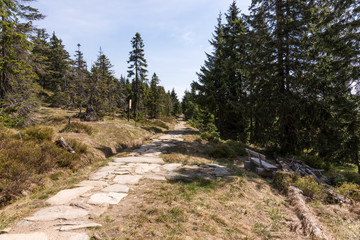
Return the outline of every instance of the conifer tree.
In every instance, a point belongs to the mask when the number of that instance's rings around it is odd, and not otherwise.
[[[130,52],[130,56],[128,62],[129,66],[128,69],[128,78],[132,78],[133,104],[134,104],[133,111],[136,120],[138,119],[138,115],[141,105],[143,105],[144,84],[147,84],[147,64],[144,53],[144,44],[140,34],[137,32],[131,42],[133,50]]]

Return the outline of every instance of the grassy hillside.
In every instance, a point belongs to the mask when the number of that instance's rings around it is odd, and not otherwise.
[[[82,122],[74,117],[68,124],[69,117],[73,116],[77,112],[54,108],[41,107],[31,118],[32,126],[18,129],[0,126],[0,208],[0,229],[6,226],[15,219],[35,208],[42,206],[42,202],[51,194],[72,185],[86,177],[90,172],[103,165],[113,156],[125,154],[133,148],[139,146],[156,133],[169,129],[172,125],[172,119],[164,119],[168,122],[158,120],[139,123],[129,122],[123,119],[115,118],[107,118],[103,121],[97,122]],[[72,154],[66,150],[57,142],[62,136],[76,152]],[[26,206],[25,209],[18,210],[19,206]],[[10,206],[6,207],[7,204],[16,202]]]

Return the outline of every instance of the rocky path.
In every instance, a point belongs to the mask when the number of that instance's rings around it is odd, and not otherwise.
[[[41,209],[31,216],[23,219],[16,224],[7,234],[0,235],[0,240],[89,240],[91,237],[86,234],[85,229],[91,227],[101,227],[101,225],[91,220],[99,216],[107,211],[109,206],[118,204],[124,198],[128,196],[130,190],[135,190],[134,186],[143,178],[161,181],[178,176],[177,169],[185,167],[178,163],[165,164],[159,155],[168,148],[176,145],[176,143],[183,141],[182,135],[187,129],[182,121],[176,125],[175,130],[156,139],[151,143],[144,145],[124,158],[114,158],[114,161],[90,175],[88,180],[78,183],[75,188],[62,190],[46,201],[47,206]],[[207,169],[212,169],[215,175],[227,175],[227,168],[214,164],[207,166],[203,166]]]

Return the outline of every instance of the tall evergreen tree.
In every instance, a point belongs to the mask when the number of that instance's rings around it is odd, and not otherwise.
[[[128,62],[129,66],[128,75],[129,78],[132,78],[133,104],[134,104],[133,111],[136,120],[138,119],[138,115],[141,105],[143,104],[144,84],[146,84],[147,78],[147,64],[144,53],[144,44],[140,34],[137,32],[131,42],[133,50],[130,52],[130,56]]]
[[[32,21],[41,19],[44,17],[38,11],[27,4],[33,0],[26,1],[8,0],[0,0],[0,19],[1,17],[0,27],[0,99],[4,99],[9,93],[18,93],[22,92],[21,97],[25,98],[29,97],[29,92],[33,88],[32,83],[34,77],[29,59],[29,50],[31,50],[31,45],[27,35],[33,30]]]

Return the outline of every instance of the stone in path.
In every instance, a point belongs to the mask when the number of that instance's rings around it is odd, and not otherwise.
[[[139,180],[143,177],[140,175],[119,175],[115,177],[113,181],[119,184],[135,184],[139,182]]]
[[[163,158],[155,157],[126,157],[124,158],[114,158],[114,161],[118,163],[146,163],[161,164],[165,162],[161,159]]]
[[[49,240],[49,239],[45,233],[41,232],[34,232],[36,233],[20,234],[12,234],[0,235],[0,240]]]
[[[157,164],[138,164],[135,168],[134,172],[136,173],[134,174],[143,174],[149,172],[158,167],[160,166]]]
[[[83,233],[78,233],[66,232],[62,232],[64,233],[59,233],[54,236],[50,237],[49,240],[89,240],[90,238],[87,234]]]
[[[85,210],[69,206],[53,206],[55,207],[50,207],[44,208],[35,213],[33,217],[24,218],[26,219],[24,220],[31,221],[50,221],[58,219],[67,219],[65,220],[75,219],[87,216],[89,213]]]
[[[55,205],[61,205],[66,204],[70,202],[74,199],[80,196],[94,188],[93,186],[85,186],[87,187],[82,187],[71,189],[69,189],[63,190],[59,192],[54,196],[49,199],[45,202],[46,204]]]
[[[168,171],[173,171],[183,166],[182,165],[181,163],[172,163],[170,164],[166,164],[162,166],[162,168]]]
[[[122,199],[128,195],[129,194],[121,193],[110,192],[108,193],[97,193],[91,196],[88,202],[90,204],[98,205],[105,204],[118,204]]]
[[[129,191],[129,187],[125,185],[117,184],[113,184],[115,185],[111,185],[101,190],[101,191],[106,192],[118,192],[127,193]]]
[[[90,181],[87,180],[83,181],[77,184],[76,186],[83,187],[91,186],[96,187],[104,187],[108,186],[108,183],[104,181]]]
[[[81,224],[76,224],[72,225],[62,226],[58,228],[60,232],[61,231],[68,231],[80,229],[94,227],[100,227],[103,225],[96,223],[83,223]]]

